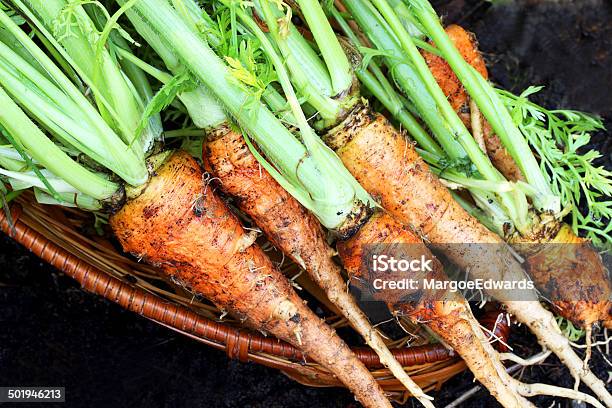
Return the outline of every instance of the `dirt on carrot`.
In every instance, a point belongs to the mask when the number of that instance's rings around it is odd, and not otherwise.
[[[391,407],[382,390],[368,371],[336,333],[309,309],[293,290],[290,284],[254,242],[253,236],[247,233],[222,201],[204,181],[204,175],[197,162],[186,153],[177,151],[156,172],[139,196],[128,201],[122,209],[110,218],[111,225],[124,250],[154,265],[190,290],[204,296],[254,329],[266,331],[298,347],[333,373],[351,390],[365,407]]]
[[[219,181],[220,188],[237,199],[237,203],[271,239],[281,249],[304,267],[318,284],[323,287],[332,301],[343,311],[350,321],[357,323],[357,329],[370,345],[376,333],[360,310],[347,292],[339,270],[331,258],[332,253],[316,220],[279,186],[267,172],[261,168],[245,143],[242,135],[226,128],[209,135],[205,156],[206,166]],[[426,323],[463,357],[481,382],[506,406],[529,406],[528,402],[506,386],[509,382],[497,355],[480,329],[467,304],[458,293],[449,294],[448,301],[441,301],[446,293],[428,292],[409,293],[405,291],[389,291],[384,294],[384,301],[388,303],[391,311],[397,315],[407,315],[415,321]],[[342,260],[349,273],[353,272],[358,281],[372,281],[374,277],[365,275],[368,271],[362,251],[371,243],[411,244],[403,250],[411,249],[412,254],[403,253],[399,256],[417,259],[421,255],[434,258],[419,237],[406,226],[400,226],[387,214],[378,214],[369,219],[350,240],[338,242],[338,248]],[[445,279],[441,264],[436,260],[434,277]],[[411,297],[423,298],[415,303],[406,301]]]
[[[557,227],[544,229],[540,235],[536,233],[526,236],[515,234],[509,241],[520,254],[525,257],[525,269],[536,284],[549,299],[553,299],[554,313],[566,318],[579,327],[587,328],[602,321],[606,327],[612,327],[612,303],[609,299],[612,292],[608,272],[600,255],[587,240],[575,235],[570,226],[563,223],[551,223]]]
[[[412,226],[418,234],[426,238],[434,245],[473,242],[494,244],[503,242],[500,238],[485,228],[474,218],[469,215],[452,197],[449,191],[431,171],[429,167],[416,151],[412,142],[392,125],[384,116],[370,111],[368,107],[362,105],[342,124],[326,136],[326,143],[336,151],[345,165],[362,186],[388,211],[396,218]],[[460,256],[453,260],[460,261]]]
[[[462,114],[469,113],[469,97],[460,81],[443,58],[426,51],[421,52],[432,73],[454,109]],[[451,25],[446,28],[446,32],[453,42],[465,60],[469,62],[485,79],[489,78],[484,59],[474,46],[475,42],[475,37],[457,25]],[[436,46],[432,41],[431,45]]]
[[[324,232],[318,220],[276,182],[272,176],[259,164],[249,149],[242,134],[224,126],[208,134],[205,146],[204,163],[205,168],[211,175],[219,180],[218,186],[226,193],[234,198],[238,207],[252,218],[255,225],[262,229],[273,244],[300,266],[315,275],[315,281],[326,287],[335,287],[338,283],[342,286],[339,275],[330,272],[340,272],[339,267],[332,261],[333,251],[327,243]],[[333,282],[325,282],[334,278]]]

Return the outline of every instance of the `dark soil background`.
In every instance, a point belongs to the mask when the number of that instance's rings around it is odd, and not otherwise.
[[[357,406],[348,392],[338,389],[312,389],[295,383],[276,371],[260,366],[229,361],[225,355],[170,331],[83,291],[72,280],[45,264],[3,235],[0,239],[0,386],[33,385],[66,386],[67,402],[64,407],[168,407],[191,406],[227,407],[344,407]],[[490,64],[492,76],[503,87],[517,92],[532,84],[546,85],[546,89],[535,99],[547,107],[568,107],[599,113],[612,126],[612,2],[604,0],[558,1],[533,1],[492,4],[484,0],[433,1],[448,22],[458,22],[475,32]],[[543,365],[527,369],[522,373],[522,379],[571,386],[573,380],[553,357]],[[435,394],[437,406],[443,406],[474,386],[471,374],[465,373],[454,378]],[[517,354],[528,355],[538,351],[532,337],[518,327],[511,340]],[[604,154],[602,161],[609,166],[612,153],[609,135],[603,133],[594,137],[594,143]],[[467,407],[496,407],[495,401],[482,391],[462,406]],[[592,366],[600,378],[607,380],[609,369],[599,351],[594,349]],[[555,402],[547,397],[533,400],[540,407],[548,407]],[[561,407],[573,405],[567,401],[558,401]]]

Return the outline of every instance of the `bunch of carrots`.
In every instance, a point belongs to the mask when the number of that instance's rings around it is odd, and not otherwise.
[[[272,1],[268,0],[118,0],[114,2],[85,2],[73,0],[6,0],[0,3],[0,184],[4,207],[16,193],[30,188],[39,202],[107,214],[113,233],[124,249],[252,327],[295,345],[341,380],[365,407],[391,407],[381,387],[334,330],[312,312],[225,201],[229,198],[280,251],[302,268],[402,384],[424,406],[433,407],[432,399],[409,377],[347,289],[345,277],[386,306],[395,317],[423,325],[463,358],[478,381],[505,407],[533,406],[527,397],[544,394],[580,400],[597,407],[612,407],[612,395],[575,352],[559,327],[556,314],[585,329],[588,343],[594,325],[611,325],[610,278],[598,252],[589,242],[609,246],[612,184],[611,172],[594,166],[595,151],[583,155],[577,150],[602,123],[586,114],[545,109],[491,85],[474,37],[456,25],[445,29],[427,0]],[[496,288],[485,293],[533,331],[541,345],[558,356],[577,380],[574,390],[543,384],[524,384],[507,373],[502,360],[522,360],[513,354],[497,352],[477,322],[463,294],[447,289],[371,290],[376,278],[448,280],[449,270],[433,255],[432,250],[475,279],[516,281],[532,278],[537,287],[555,292],[548,303],[531,289],[520,299]],[[376,253],[388,253],[400,258],[432,260],[427,271],[381,274],[366,262]],[[164,130],[163,115],[172,109],[187,113],[191,124],[182,129]],[[385,111],[377,113],[362,93],[378,100]],[[591,205],[589,215],[579,209],[581,199]],[[595,396],[577,391],[582,381]],[[581,145],[574,144],[576,131],[581,134]],[[162,85],[154,92],[149,82]],[[576,269],[584,279],[576,283]]]

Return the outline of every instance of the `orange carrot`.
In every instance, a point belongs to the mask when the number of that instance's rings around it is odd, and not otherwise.
[[[203,184],[203,173],[198,164],[187,153],[179,152],[173,154],[159,169],[137,197],[130,199],[109,221],[124,250],[160,267],[162,271],[195,292],[204,296],[221,308],[230,312],[253,328],[266,331],[298,347],[333,373],[351,390],[365,407],[391,407],[382,390],[365,367],[333,330],[305,306],[284,277],[244,230],[237,219],[213,192]]]
[[[554,312],[566,318],[579,327],[587,328],[603,320],[608,327],[612,321],[610,314],[612,304],[609,300],[612,292],[607,270],[603,264],[601,257],[589,242],[575,235],[569,225],[565,224],[554,223],[557,228],[548,235],[543,235],[538,238],[533,236],[524,237],[517,235],[510,241],[520,254],[526,257],[525,268],[538,287],[542,288],[552,300],[555,307]]]
[[[547,292],[554,301],[555,312],[583,328],[589,327],[593,324],[603,320],[607,326],[612,326],[612,319],[610,315],[612,304],[609,300],[612,290],[606,269],[599,255],[584,239],[576,236],[567,224],[561,223],[551,217],[541,216],[547,220],[535,219],[532,233],[523,235],[515,234],[506,238],[522,256],[526,257],[526,269],[538,288]],[[469,110],[469,96],[448,64],[440,57],[424,52],[426,60],[438,83],[460,115]],[[515,181],[523,179],[518,167],[497,136],[491,133],[491,127],[485,124],[485,138],[487,153],[494,164],[508,180]],[[456,24],[445,28],[449,37],[457,47],[464,59],[473,66],[487,79],[489,73],[480,54],[475,37]],[[579,270],[580,280],[575,279]],[[577,302],[572,299],[582,299]]]
[[[490,125],[482,115],[480,114],[484,123],[483,126],[483,138],[485,142],[486,152],[494,166],[509,180],[517,181],[518,180],[524,181],[525,180],[520,170],[499,138],[493,131]]]
[[[413,145],[403,134],[396,130],[384,116],[371,112],[367,106],[361,105],[338,127],[326,135],[326,143],[337,152],[345,165],[365,189],[388,211],[399,219],[408,223],[422,236],[426,237],[433,243],[464,243],[468,242],[491,243],[502,242],[499,237],[487,230],[456,203],[448,190],[430,170],[428,166],[418,154]]]
[[[382,338],[348,292],[340,268],[332,259],[334,252],[327,242],[325,234],[318,220],[276,182],[272,176],[259,164],[249,149],[242,134],[234,131],[227,126],[220,126],[208,134],[203,156],[206,170],[215,178],[220,179],[219,186],[224,192],[234,197],[239,208],[251,217],[254,222],[275,246],[304,269],[318,286],[323,289],[329,300],[336,306],[379,356],[382,364],[388,367],[407,389],[425,405],[433,407],[428,401],[429,397],[413,382],[386,346]]]
[[[469,112],[468,96],[460,81],[454,73],[452,69],[443,58],[426,51],[422,51],[423,56],[436,80],[449,99],[452,107],[458,112],[464,114]],[[474,39],[472,35],[456,25],[451,25],[445,30],[463,57],[468,62],[486,79],[488,75],[487,69],[484,60],[479,52],[473,47]]]
[[[603,405],[591,396],[577,391],[543,384],[525,384],[509,376],[494,350],[477,326],[466,301],[458,293],[418,289],[414,290],[373,290],[373,298],[386,302],[391,312],[397,316],[406,316],[429,327],[462,356],[477,379],[488,388],[492,395],[504,406],[531,406],[530,402],[522,398],[536,395],[550,395],[582,400],[596,407],[603,408]],[[339,255],[343,261],[350,275],[360,282],[365,290],[372,289],[363,282],[373,282],[378,278],[385,280],[398,280],[403,278],[440,280],[445,278],[441,265],[431,254],[427,248],[408,226],[397,223],[388,213],[376,213],[350,240],[338,244]],[[404,273],[373,270],[365,260],[380,254],[392,255],[397,259],[417,259],[421,257],[433,260],[431,272]],[[545,321],[540,305],[536,302],[518,302],[527,304],[525,310],[519,317],[525,318],[525,313],[533,313],[532,318],[539,322]],[[507,307],[512,310],[518,306],[514,302],[508,302]],[[555,332],[552,337],[554,342],[563,336]]]
[[[374,298],[385,302],[394,316],[404,316],[428,326],[456,351],[464,360],[476,377],[502,405],[511,407],[532,406],[529,402],[519,395],[513,388],[514,384],[489,342],[478,327],[467,303],[457,292],[448,292],[421,289],[410,290],[375,290],[373,294]],[[419,238],[407,226],[396,223],[388,213],[377,213],[349,240],[338,244],[339,255],[351,276],[357,278],[356,282],[372,282],[376,279],[395,280],[410,278],[420,281],[424,279],[445,280],[442,264],[436,260]],[[432,272],[407,274],[403,272],[374,272],[364,260],[380,254],[389,254],[398,259],[418,259],[422,257],[433,260]]]
[[[361,185],[396,219],[412,226],[434,247],[444,252],[449,259],[464,270],[469,270],[472,277],[487,280],[520,281],[526,277],[524,270],[512,255],[501,238],[486,228],[464,210],[452,197],[449,191],[429,169],[410,141],[390,124],[382,115],[370,112],[366,105],[357,107],[342,124],[330,131],[325,137],[327,144],[335,150],[345,165]],[[570,343],[560,332],[552,314],[543,308],[532,292],[533,300],[515,300],[504,291],[490,290],[488,294],[503,302],[509,312],[531,329],[542,345],[554,352],[564,363],[575,378],[579,378],[611,406],[612,399],[604,384],[582,362],[572,349]],[[466,250],[469,243],[481,244]]]

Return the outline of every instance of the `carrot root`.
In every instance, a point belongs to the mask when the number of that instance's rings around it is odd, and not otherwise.
[[[420,236],[425,237],[432,246],[444,252],[455,263],[463,269],[469,269],[473,275],[479,278],[497,278],[490,275],[492,270],[499,272],[504,271],[505,280],[520,280],[526,278],[526,274],[515,261],[512,268],[508,268],[508,261],[512,265],[510,248],[497,235],[487,229],[461,207],[453,198],[449,191],[431,171],[426,163],[418,154],[412,143],[382,115],[370,112],[367,106],[362,106],[338,128],[326,136],[326,141],[338,154],[345,165],[361,185],[396,219],[411,226]],[[495,291],[490,294],[500,300],[508,298],[506,291]],[[466,251],[466,243],[484,244]]]
[[[606,407],[589,394],[566,388],[539,383],[529,384],[522,383],[515,380],[513,385],[522,396],[529,397],[540,395],[544,395],[565,398],[578,401],[583,401],[597,408],[604,408]]]
[[[349,388],[365,407],[391,407],[381,388],[368,371],[336,333],[309,309],[293,290],[290,284],[259,247],[252,243],[237,219],[211,189],[204,186],[202,170],[192,157],[183,152],[176,152],[160,167],[139,196],[127,202],[124,207],[111,217],[111,225],[124,250],[160,267],[162,271],[177,280],[196,293],[203,295],[221,308],[229,311],[251,327],[269,332],[299,348],[334,374]]]
[[[417,322],[426,324],[457,352],[464,360],[475,376],[504,407],[528,407],[533,406],[510,386],[512,382],[496,352],[484,335],[465,300],[455,293],[414,290],[382,290],[373,292],[374,299],[386,302],[392,314],[406,316]],[[390,272],[382,273],[371,270],[365,260],[374,255],[393,251],[393,255],[398,259],[418,259],[421,255],[428,259],[434,258],[420,239],[407,226],[396,223],[388,213],[377,213],[349,240],[338,244],[339,254],[349,274],[359,282],[372,282],[376,279],[398,280],[408,277],[415,279],[433,278],[444,279],[442,265],[437,261],[433,262],[433,272],[420,276],[415,275],[407,276],[405,272]],[[405,244],[402,248],[397,244]],[[363,290],[369,289],[366,285]]]
[[[562,334],[557,325],[554,316],[535,302],[522,302],[505,302],[508,311],[512,314],[520,321],[527,325],[536,336],[541,345],[555,353],[575,378],[579,379],[594,392],[597,397],[608,407],[612,407],[612,398],[603,381],[597,378],[588,368],[584,366],[583,361],[579,358],[571,347],[568,339]]]
[[[535,228],[530,235],[509,237],[507,241],[512,243],[520,254],[526,257],[526,269],[539,289],[545,290],[552,287],[555,291],[551,297],[558,300],[553,302],[557,313],[581,327],[591,330],[591,325],[603,320],[605,327],[612,327],[612,304],[609,300],[612,293],[611,283],[608,274],[599,254],[584,240],[576,236],[568,225],[559,223],[555,220],[540,220],[536,218],[533,223]],[[445,60],[424,51],[425,57],[441,88],[450,99],[458,113],[463,118],[467,109],[466,102],[470,101],[470,113],[474,115],[473,102]],[[498,137],[493,133],[489,124],[484,120],[483,135],[487,153],[493,163],[509,181],[525,180],[519,168]],[[457,47],[463,58],[487,79],[489,73],[480,54],[475,37],[456,24],[445,29],[449,37]],[[542,242],[554,244],[540,249],[534,244]],[[578,282],[575,277],[576,270],[580,273],[581,278]],[[471,126],[476,138],[477,129]],[[571,244],[559,245],[555,248],[555,244]]]
[[[205,147],[204,161],[206,169],[220,180],[219,186],[226,193],[233,196],[241,210],[248,214],[274,245],[309,273],[311,277],[325,292],[330,301],[337,307],[366,342],[378,355],[380,360],[405,387],[414,396],[426,407],[432,407],[431,399],[408,375],[386,346],[381,336],[372,326],[367,317],[358,306],[350,293],[347,293],[340,269],[332,259],[333,251],[327,243],[319,222],[273,179],[267,171],[261,167],[250,151],[241,134],[226,127],[219,128],[209,137]]]
[[[541,220],[537,218],[533,221],[534,231],[528,236],[514,236],[507,240],[514,244],[518,244],[518,252],[527,257],[528,272],[540,288],[552,286],[558,288],[554,297],[569,301],[555,302],[560,314],[584,328],[600,320],[606,320],[611,303],[605,301],[597,302],[570,302],[571,297],[583,299],[591,296],[608,299],[612,290],[605,268],[598,254],[581,239],[575,235],[569,226],[560,224],[555,220]],[[477,108],[446,61],[440,57],[424,51],[428,64],[443,92],[448,96],[457,112],[461,115],[467,111],[469,101],[469,111],[474,117],[481,114],[473,111]],[[522,180],[519,168],[496,136],[491,134],[491,127],[486,123],[483,129],[478,129],[478,120],[471,120],[474,136],[484,131],[487,153],[498,169],[511,181]],[[446,28],[447,34],[465,60],[487,79],[488,75],[486,66],[480,54],[475,36],[457,25],[451,25]],[[545,251],[540,251],[536,245],[521,245],[541,242],[563,244],[556,250],[550,247]],[[581,273],[581,282],[576,282],[573,275],[576,269]]]
[[[575,235],[569,226],[560,224],[555,220],[544,222],[534,218],[534,230],[530,236],[515,236],[508,239],[522,255],[526,257],[526,270],[540,289],[554,287],[556,293],[551,294],[554,299],[562,299],[553,302],[559,315],[563,316],[581,327],[586,328],[600,321],[604,321],[606,325],[612,325],[610,318],[610,309],[612,305],[609,300],[612,290],[606,269],[596,251],[583,240]],[[459,114],[463,115],[468,109],[472,116],[482,116],[474,111],[475,105],[450,67],[443,58],[424,52],[425,57],[437,81]],[[497,136],[493,132],[486,120],[481,130],[486,151],[494,164],[509,181],[523,180],[520,170]],[[457,47],[464,59],[480,72],[484,77],[488,77],[487,68],[480,54],[475,37],[456,24],[445,28],[449,37]],[[472,120],[472,130],[477,141],[478,127],[478,120]],[[534,243],[544,242],[554,244],[539,250]],[[580,271],[580,282],[575,279],[575,271]],[[602,299],[599,301],[590,301],[581,299]],[[581,300],[572,302],[572,298]],[[570,244],[559,245],[555,248],[555,244]]]

